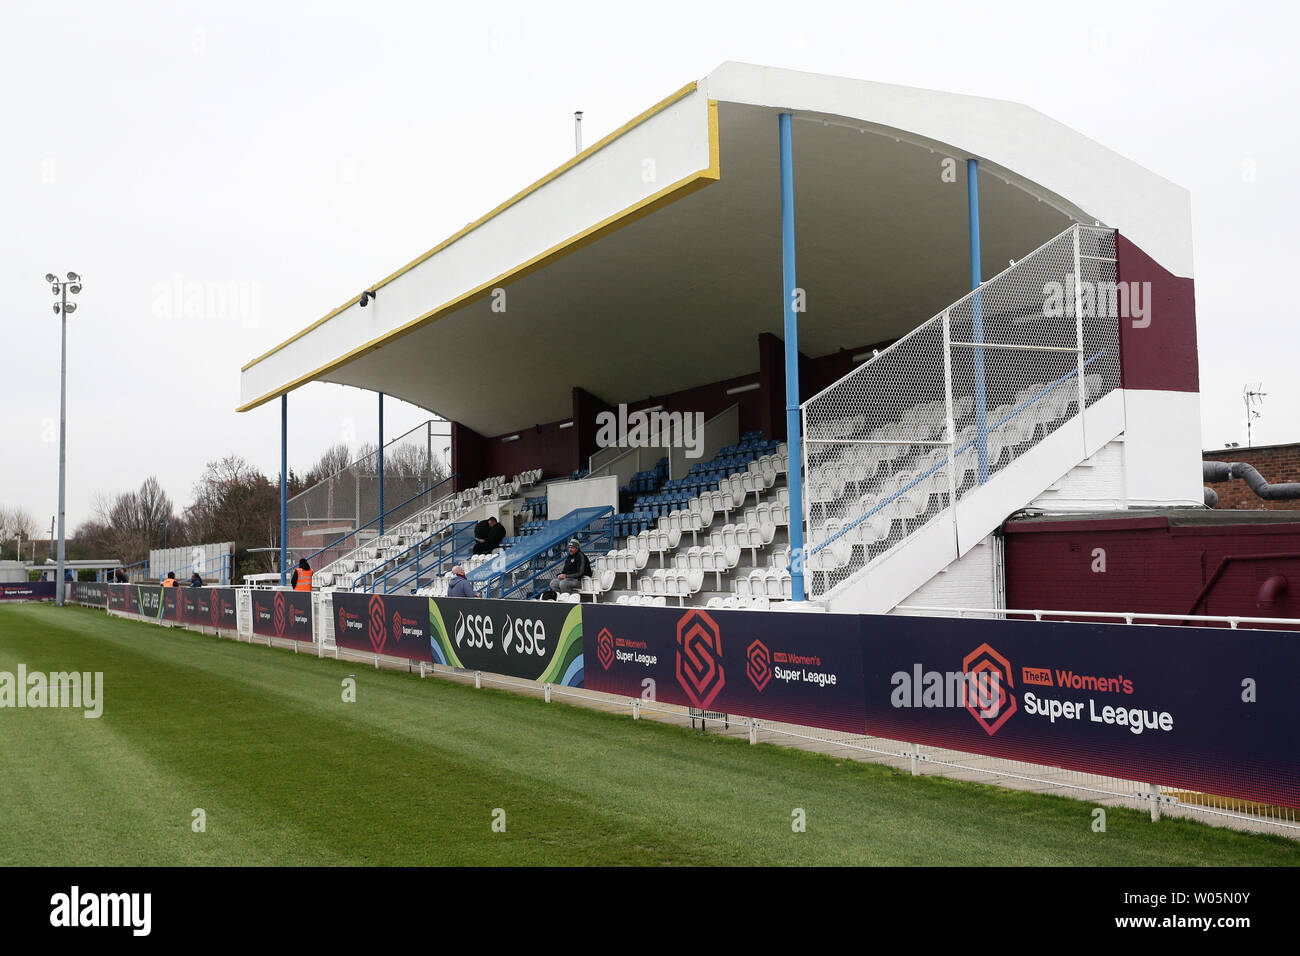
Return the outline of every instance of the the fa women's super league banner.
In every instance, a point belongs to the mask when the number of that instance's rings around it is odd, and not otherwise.
[[[688,608],[650,608],[597,604],[584,607],[586,688],[617,695],[856,733],[865,732],[859,617],[849,615],[769,613]]]
[[[74,585],[74,601],[79,588],[100,588],[103,593],[102,605],[111,610],[158,620],[230,630],[237,630],[237,615],[234,588],[184,588],[180,587],[164,588],[159,585],[113,584],[89,585]],[[93,592],[81,592],[93,598]]]
[[[237,629],[237,616],[234,588],[215,588],[203,587],[178,589],[179,615],[177,619],[180,623],[233,631]]]
[[[312,606],[311,593],[303,591],[279,591],[253,589],[251,593],[253,634],[270,637],[284,638],[308,642],[313,641]]]
[[[862,617],[868,733],[878,736],[1281,805],[1300,808],[1300,644],[1293,633],[1205,628],[877,616]]]
[[[335,641],[341,647],[472,670],[480,670],[546,683],[580,687],[583,679],[583,607],[555,602],[431,598],[391,595],[371,595],[336,591],[333,595]]]
[[[31,582],[27,583],[6,583],[0,584],[0,600],[23,601],[55,600],[56,595],[54,582]]]

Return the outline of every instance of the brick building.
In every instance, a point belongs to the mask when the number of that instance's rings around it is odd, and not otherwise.
[[[1270,484],[1300,481],[1300,443],[1247,447],[1242,447],[1203,451],[1203,461],[1240,462],[1252,464]],[[1244,480],[1235,479],[1227,482],[1207,483],[1219,496],[1218,509],[1240,509],[1300,510],[1300,499],[1285,501],[1266,501],[1256,496]]]

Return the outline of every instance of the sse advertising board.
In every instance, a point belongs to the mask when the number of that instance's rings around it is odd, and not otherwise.
[[[586,669],[585,688],[632,698],[649,698],[678,705],[858,733],[865,729],[858,618],[846,615],[815,615],[712,610],[697,608],[648,608],[598,604],[584,607]]]
[[[583,686],[584,674],[583,633],[585,608],[581,605],[556,602],[437,598],[430,599],[431,649],[437,663],[472,670],[481,670],[546,683],[567,686]]]
[[[311,592],[253,589],[251,593],[253,632],[258,635],[311,642],[313,638]]]
[[[336,644],[350,649],[384,654],[390,656],[430,662],[434,660],[430,647],[429,598],[399,595],[375,595],[336,591],[333,595],[334,635]]]
[[[867,731],[873,735],[1281,805],[1300,808],[1300,737],[1295,731],[1300,695],[1300,643],[1293,634],[1252,630],[881,616],[862,618]]]

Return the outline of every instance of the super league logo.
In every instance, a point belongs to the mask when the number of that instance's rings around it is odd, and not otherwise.
[[[710,615],[700,609],[693,609],[680,618],[677,626],[676,677],[693,705],[701,709],[707,709],[725,684],[720,633],[719,627]]]
[[[275,633],[277,637],[283,637],[286,621],[285,599],[283,592],[277,592],[274,599],[273,620]]]
[[[214,627],[219,625],[221,614],[221,600],[218,594],[214,592],[209,592],[209,609],[211,622]]]
[[[967,675],[968,687],[965,706],[967,710],[990,736],[994,735],[1017,709],[1016,698],[1008,691],[1013,685],[1013,673],[1009,661],[985,642],[963,659],[963,671]]]
[[[771,656],[768,648],[759,640],[754,640],[747,650],[746,674],[757,691],[762,692],[769,682],[772,676],[771,665]]]
[[[401,617],[399,613],[395,611],[392,617],[392,629],[391,633],[396,641],[400,642],[403,630]]]
[[[597,637],[597,654],[599,662],[605,670],[609,670],[614,660],[613,636],[607,628],[602,628]]]
[[[370,598],[368,609],[368,636],[372,646],[376,653],[381,653],[386,642],[387,634],[384,617],[384,603],[382,597],[375,595]]]

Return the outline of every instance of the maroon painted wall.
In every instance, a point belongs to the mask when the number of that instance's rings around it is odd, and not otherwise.
[[[1123,235],[1116,234],[1117,282],[1150,282],[1149,323],[1145,328],[1134,328],[1134,319],[1121,316],[1119,322],[1121,370],[1121,380],[1124,388],[1199,392],[1199,372],[1195,318],[1194,280],[1174,276]]]
[[[1300,618],[1300,523],[1171,526],[1165,517],[1049,522],[1009,522],[1005,525],[1007,606],[1016,609],[1051,609]],[[1285,574],[1291,586],[1274,608],[1256,607],[1260,584],[1273,574]],[[1092,571],[1097,547],[1105,552],[1105,572]],[[1217,576],[1215,570],[1231,556]],[[1262,560],[1240,560],[1264,555]]]
[[[1300,443],[1226,449],[1203,452],[1203,461],[1242,462],[1253,465],[1270,484],[1296,482],[1300,481]],[[1259,498],[1244,480],[1236,479],[1231,481],[1207,483],[1220,496],[1216,509],[1232,510],[1237,509],[1300,510],[1300,499],[1270,501]]]
[[[545,478],[565,477],[578,468],[586,468],[590,456],[596,449],[596,415],[615,407],[577,385],[572,390],[572,417],[523,429],[517,441],[501,442],[504,436],[484,437],[455,422],[452,427],[452,468],[459,473],[455,490],[473,486],[482,478],[498,475],[510,476],[532,468],[542,467]],[[702,412],[708,420],[734,404],[739,406],[739,431],[761,430],[766,437],[785,441],[784,341],[765,332],[756,341],[758,372],[628,403],[630,412],[660,405],[668,412]],[[817,358],[800,357],[800,393],[804,400],[857,367],[851,356],[876,348],[884,348],[888,342],[845,350]],[[729,396],[728,389],[756,383],[760,388]],[[574,421],[572,428],[560,429],[561,423]]]

